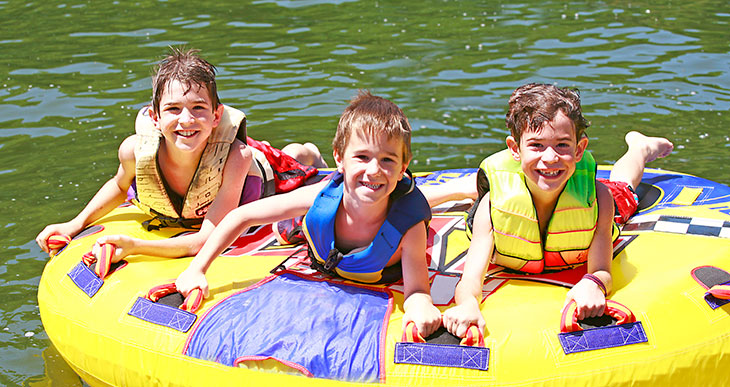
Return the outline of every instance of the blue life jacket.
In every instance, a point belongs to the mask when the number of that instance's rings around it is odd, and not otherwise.
[[[366,248],[344,255],[335,247],[335,216],[343,197],[343,174],[334,171],[332,178],[324,189],[319,193],[312,206],[304,217],[303,230],[309,244],[310,256],[313,268],[331,275],[338,275],[347,279],[368,283],[380,282],[386,265],[396,251],[404,234],[414,225],[431,219],[431,210],[425,197],[416,187],[412,177],[404,177],[397,185],[390,198],[391,202],[387,217],[374,239]]]

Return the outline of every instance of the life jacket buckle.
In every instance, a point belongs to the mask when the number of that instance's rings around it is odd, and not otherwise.
[[[343,258],[342,254],[337,248],[331,249],[325,262],[323,266],[324,270],[329,272],[336,267]]]

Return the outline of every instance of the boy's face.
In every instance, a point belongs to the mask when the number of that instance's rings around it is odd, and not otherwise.
[[[575,171],[576,163],[581,159],[589,140],[584,136],[580,141],[576,141],[573,123],[565,116],[563,112],[559,111],[553,120],[546,124],[538,131],[531,131],[523,133],[518,145],[512,136],[507,137],[507,144],[515,160],[520,162],[528,187],[532,193],[541,192],[559,194]]]
[[[387,204],[390,195],[394,190],[399,180],[401,180],[409,163],[403,161],[404,144],[402,138],[389,138],[384,134],[369,136],[359,131],[355,131],[350,137],[342,155],[335,151],[334,156],[338,171],[344,175],[344,194],[363,204],[371,204],[383,201]]]
[[[159,116],[152,111],[152,117],[158,129],[162,131],[168,145],[172,145],[180,151],[189,152],[203,150],[213,129],[220,121],[224,106],[219,105],[215,112],[206,86],[194,85],[185,93],[187,86],[176,80],[172,80],[164,89],[161,97]]]

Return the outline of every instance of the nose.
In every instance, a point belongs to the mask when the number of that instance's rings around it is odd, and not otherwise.
[[[372,158],[368,163],[366,170],[366,174],[374,176],[379,174],[381,170],[379,161],[375,158]]]
[[[549,146],[545,150],[542,154],[541,158],[543,162],[548,163],[552,163],[558,161],[559,156],[557,152],[556,152],[554,148]]]
[[[183,108],[178,118],[178,122],[182,124],[188,124],[193,122],[194,120],[194,116],[190,110],[186,108]]]

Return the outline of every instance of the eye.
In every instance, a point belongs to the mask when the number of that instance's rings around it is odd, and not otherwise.
[[[365,162],[367,162],[370,158],[369,156],[361,154],[353,156],[358,160]]]
[[[181,111],[181,109],[179,107],[175,106],[168,106],[163,109],[163,111],[172,113],[176,113]]]

